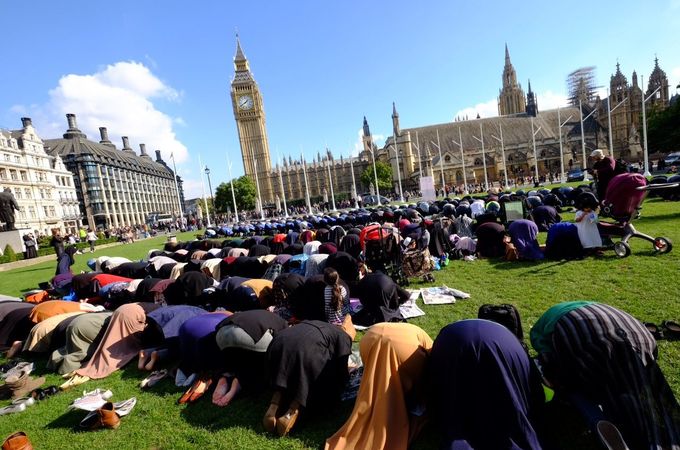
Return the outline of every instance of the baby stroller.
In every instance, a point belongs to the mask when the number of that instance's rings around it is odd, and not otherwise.
[[[608,184],[605,199],[602,203],[601,216],[612,218],[616,222],[599,222],[598,227],[601,235],[605,237],[621,237],[621,241],[614,243],[614,250],[616,255],[622,258],[631,255],[631,249],[627,241],[634,237],[642,238],[652,243],[655,251],[659,253],[669,253],[672,248],[672,242],[667,237],[652,237],[637,231],[631,222],[639,217],[642,203],[648,192],[654,189],[662,189],[673,187],[672,184],[662,184],[648,185],[645,177],[637,173],[624,173],[614,177]]]
[[[409,224],[402,231],[402,238],[401,273],[402,277],[396,281],[402,285],[409,285],[409,278],[422,277],[423,281],[430,282],[434,282],[434,277],[432,273],[434,266],[428,246],[429,242],[429,232],[420,224]]]
[[[395,279],[399,284],[400,274],[400,265],[399,235],[396,228],[389,226],[384,226],[376,223],[368,225],[362,229],[360,236],[360,241],[364,254],[365,262],[368,268],[374,271],[380,271]]]

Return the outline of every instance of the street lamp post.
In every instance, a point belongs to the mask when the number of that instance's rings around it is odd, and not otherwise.
[[[256,181],[256,183],[258,198],[260,212],[260,216],[261,220],[264,220],[264,210],[262,200],[260,187],[259,183],[259,179],[257,166],[257,162],[254,155],[253,156],[254,170]]]
[[[647,135],[646,112],[646,108],[645,103],[649,100],[660,90],[662,86],[658,86],[646,99],[643,92],[642,101],[642,112],[643,132],[644,154],[644,176],[647,177],[652,176],[649,170],[648,151]],[[644,86],[644,78],[645,77],[641,76],[641,85]]]
[[[305,186],[305,197],[307,208],[307,212],[308,214],[312,214],[312,210],[309,190],[308,186],[308,182],[306,170],[306,161],[304,158],[304,154],[302,150],[301,151],[301,156],[303,168],[303,178]]]
[[[497,136],[492,135],[492,139],[493,138],[500,142],[501,146],[502,159],[504,171],[505,186],[506,190],[509,187],[507,171],[506,161],[504,149],[504,145],[502,129],[502,125],[503,124],[499,123],[499,133],[500,137],[495,137]]]
[[[481,122],[480,123],[480,136],[479,138],[473,135],[474,139],[481,143],[482,151],[482,158],[484,174],[485,185],[484,189],[486,190],[489,189],[488,180],[487,168],[486,163],[485,152],[485,148],[483,134],[483,126]]]
[[[538,181],[539,176],[538,171],[538,163],[536,146],[535,137],[541,129],[539,125],[538,129],[534,130],[534,119],[532,116],[531,118],[532,140],[534,156],[535,164],[535,176],[534,183],[537,183]]]
[[[205,188],[202,173],[201,174],[201,183],[203,198],[204,206],[206,210],[207,226],[210,227],[212,226],[211,223],[208,205],[205,194]],[[204,172],[203,171],[204,167],[202,164],[201,157],[199,154],[199,167],[200,172]]]
[[[399,163],[399,159],[397,139],[396,134],[393,134],[393,138],[394,142],[393,148],[395,153],[397,170],[398,181],[399,193],[399,201],[404,203],[403,194],[401,180],[401,175]]]
[[[173,162],[173,168],[175,185],[177,198],[178,202],[179,211],[180,227],[180,231],[184,226],[184,218],[183,207],[181,203],[181,198],[179,189],[178,185],[176,163],[175,165],[174,153],[171,153],[171,158]]]
[[[452,139],[453,143],[459,146],[460,150],[461,157],[462,171],[464,187],[463,188],[463,193],[468,195],[468,188],[466,174],[466,170],[464,158],[464,154],[462,140],[462,134],[460,126],[458,127],[459,141],[457,142]]]
[[[284,217],[288,219],[288,215],[286,199],[282,175],[282,170],[280,165],[278,168],[280,185],[281,189],[284,211]],[[281,163],[280,159],[279,158],[279,163]]]
[[[236,201],[234,188],[233,184],[233,180],[232,176],[231,169],[232,164],[230,160],[228,160],[228,166],[229,174],[231,189],[235,218],[235,223],[238,223],[239,221],[238,211]]]
[[[332,209],[333,211],[337,211],[335,202],[333,182],[331,170],[331,163],[330,158],[328,155],[326,158],[326,165],[328,170],[329,182],[331,194]]]
[[[595,108],[585,117],[583,117],[582,108],[582,103],[579,98],[579,106],[580,122],[581,134],[582,154],[583,164],[582,169],[585,170],[587,165],[586,152],[585,144],[584,127],[584,121],[586,120],[598,110]]]
[[[211,184],[210,171],[210,170],[207,165],[206,165],[204,170],[206,174],[208,180],[210,197],[211,199],[211,204],[213,209],[213,213],[215,213],[215,206],[213,192]],[[217,222],[215,219],[215,223],[217,226]],[[208,210],[208,215],[210,215],[210,213]]]
[[[608,98],[607,104],[608,114],[608,129],[609,151],[611,156],[614,157],[613,146],[612,130],[611,121],[611,113],[624,104],[628,99],[628,97],[626,97],[613,108],[611,108],[611,99],[609,89],[607,90]]]
[[[371,148],[371,152],[373,163],[374,174],[375,182],[375,189],[377,200],[377,206],[381,206],[380,194],[378,184],[377,171],[375,155],[375,149]]]
[[[557,110],[558,112],[558,128],[559,138],[560,154],[560,158],[561,176],[560,181],[563,182],[565,181],[564,163],[562,137],[561,128],[567,123],[571,120],[572,116],[571,114],[564,122],[561,122],[560,109],[559,106]]]
[[[351,195],[354,202],[355,207],[358,207],[357,194],[356,187],[355,176],[353,168],[353,157],[351,153],[351,151],[349,156],[350,162],[350,168],[352,180],[352,191],[353,191]]]

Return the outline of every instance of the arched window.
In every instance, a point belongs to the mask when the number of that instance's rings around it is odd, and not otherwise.
[[[447,155],[444,157],[445,163],[450,163],[451,161],[451,156],[449,155]]]
[[[482,161],[481,158],[476,158],[474,161],[474,165],[477,166],[482,165]]]
[[[456,171],[456,178],[457,182],[462,182],[463,178],[462,176],[462,172],[460,171]]]

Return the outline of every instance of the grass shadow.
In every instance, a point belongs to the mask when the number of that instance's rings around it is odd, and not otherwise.
[[[75,410],[71,410],[58,417],[46,425],[45,424],[45,428],[50,429],[68,429],[72,431],[78,431],[78,425],[87,414],[87,411]]]

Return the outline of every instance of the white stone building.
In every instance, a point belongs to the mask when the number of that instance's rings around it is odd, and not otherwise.
[[[76,233],[79,226],[82,226],[81,215],[72,174],[66,168],[60,156],[51,156],[46,152],[43,140],[38,136],[30,118],[22,118],[22,130],[0,130],[0,189],[10,188],[21,209],[15,213],[15,227],[19,229],[28,229],[48,236],[54,228],[66,233]]]

